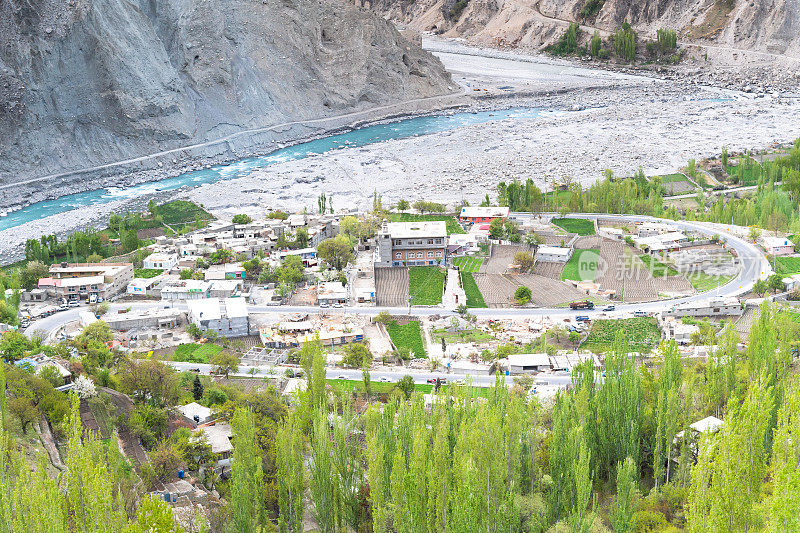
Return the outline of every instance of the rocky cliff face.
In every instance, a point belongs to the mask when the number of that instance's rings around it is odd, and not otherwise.
[[[84,168],[166,149],[215,139],[239,130],[337,114],[451,91],[451,79],[437,59],[401,37],[392,24],[361,8],[326,0],[0,0],[0,180],[3,184],[72,169]]]
[[[453,37],[464,37],[481,44],[518,46],[536,48],[551,44],[562,34],[567,23],[579,20],[599,30],[614,31],[626,20],[643,35],[654,37],[657,29],[664,27],[678,31],[680,41],[711,44],[800,57],[800,0],[607,0],[595,3],[602,7],[586,19],[580,13],[591,0],[414,0],[373,0],[372,7],[384,15],[422,31],[431,31]]]

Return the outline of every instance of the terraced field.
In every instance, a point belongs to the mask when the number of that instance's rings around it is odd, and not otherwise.
[[[519,285],[512,282],[504,276],[499,274],[478,273],[474,273],[473,277],[487,307],[493,308],[509,306],[515,291]]]
[[[494,245],[492,248],[491,256],[484,261],[483,268],[483,272],[487,274],[504,274],[514,262],[514,256],[517,252],[524,251],[528,251],[528,247],[523,245]]]
[[[582,236],[578,238],[574,244],[574,248],[580,250],[599,249],[602,242],[602,237],[595,235],[590,236]]]
[[[684,276],[666,276],[664,277],[658,277],[653,279],[654,288],[658,294],[673,294],[678,293],[686,295],[692,295],[695,291],[690,282]]]
[[[456,267],[457,265],[462,272],[479,272],[485,258],[481,256],[463,256],[454,258],[452,262]]]
[[[562,274],[565,265],[563,263],[547,262],[537,262],[534,269],[534,274],[556,280],[562,280]]]
[[[518,286],[525,286],[530,288],[532,292],[532,303],[539,307],[553,307],[573,301],[586,299],[586,294],[578,290],[574,287],[560,281],[534,274],[523,274],[508,277]]]
[[[409,273],[407,268],[403,267],[394,267],[390,268],[375,268],[375,274],[376,294],[377,306],[396,307],[403,307],[408,305],[409,299]]]
[[[552,220],[553,224],[558,226],[571,233],[576,233],[579,235],[595,235],[595,229],[594,222],[588,219],[574,218],[556,218]]]

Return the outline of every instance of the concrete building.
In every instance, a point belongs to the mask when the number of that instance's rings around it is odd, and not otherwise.
[[[461,221],[472,224],[479,223],[490,223],[495,219],[500,219],[505,220],[509,218],[510,210],[508,207],[496,207],[466,206],[461,209],[460,217]]]
[[[240,263],[225,263],[227,264],[211,265],[206,271],[204,277],[205,281],[222,280],[244,280],[246,277],[246,272]]]
[[[540,246],[537,250],[535,258],[540,262],[547,262],[564,263],[568,262],[573,252],[572,248],[547,246]]]
[[[143,269],[165,270],[169,270],[176,266],[178,262],[178,253],[157,252],[150,255],[143,260]]]
[[[795,254],[794,245],[788,238],[769,236],[761,236],[761,243],[767,254],[775,256],[785,256]]]
[[[244,299],[238,298],[230,298],[222,300],[215,298],[188,301],[189,313],[189,320],[203,332],[211,330],[224,337],[236,337],[249,335],[249,319],[247,305]]]
[[[219,456],[220,460],[230,459],[233,451],[233,446],[231,442],[232,434],[232,429],[229,424],[221,422],[212,422],[210,423],[201,425],[196,428],[193,433],[197,435],[201,432],[204,433],[211,447],[211,451]]]
[[[178,410],[186,421],[195,426],[210,423],[213,419],[213,414],[211,409],[194,402],[193,402],[186,405],[177,407]]]
[[[508,356],[508,370],[510,374],[518,374],[539,372],[552,369],[549,356],[545,353],[538,354],[513,354]]]
[[[161,288],[161,297],[163,300],[184,301],[191,300],[206,299],[210,297],[210,293],[211,283],[206,281],[189,279],[191,280],[177,280],[169,283]]]
[[[111,329],[121,331],[130,331],[136,329],[173,329],[185,323],[185,314],[178,309],[168,308],[151,308],[146,310],[111,313],[104,315],[103,320],[108,324]]]
[[[388,223],[385,219],[377,238],[377,249],[375,255],[375,267],[408,266],[426,266],[443,265],[446,259],[447,231],[445,222],[441,221],[407,222]]]
[[[57,297],[72,300],[98,298],[108,299],[124,292],[134,276],[132,263],[63,263],[50,266],[50,276],[39,280],[38,287],[52,293]]]
[[[466,359],[459,359],[448,363],[448,367],[452,373],[462,375],[472,375],[476,376],[485,375],[490,375],[493,367],[487,364],[474,363]]]
[[[691,343],[691,338],[693,334],[699,332],[699,326],[692,324],[685,324],[673,317],[668,317],[662,321],[661,327],[665,337],[665,340],[674,340],[680,344],[685,345]]]
[[[348,304],[348,292],[344,285],[340,282],[323,282],[318,284],[317,289],[317,299],[318,305]]]
[[[706,300],[699,300],[676,305],[671,309],[664,312],[664,316],[685,317],[726,316],[739,316],[743,314],[743,310],[739,300],[733,297],[713,297]]]

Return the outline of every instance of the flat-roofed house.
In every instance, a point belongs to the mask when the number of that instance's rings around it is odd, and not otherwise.
[[[390,223],[385,220],[377,237],[377,248],[375,256],[375,267],[422,266],[439,266],[444,265],[446,257],[446,249],[448,241],[446,223],[442,221],[400,222]]]
[[[511,208],[505,207],[464,206],[461,210],[460,215],[460,219],[464,222],[472,224],[479,223],[490,223],[495,219],[500,219],[505,220],[509,218]]]
[[[133,263],[62,263],[49,266],[50,277],[39,279],[38,287],[53,293],[57,297],[71,300],[95,298],[110,298],[126,291],[128,284],[134,279]]]

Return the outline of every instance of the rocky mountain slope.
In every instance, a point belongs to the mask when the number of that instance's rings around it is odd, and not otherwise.
[[[450,77],[436,58],[401,37],[392,24],[365,9],[328,0],[0,0],[0,183],[6,184],[53,173],[83,168],[222,137],[242,129],[339,114],[454,91]]]
[[[384,15],[422,31],[431,31],[451,37],[463,37],[480,44],[537,48],[550,44],[561,35],[567,22],[576,21],[601,30],[614,31],[626,20],[643,35],[652,37],[659,28],[666,27],[678,31],[680,42],[701,43],[800,57],[800,0],[520,0],[373,0],[372,7]]]

